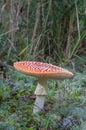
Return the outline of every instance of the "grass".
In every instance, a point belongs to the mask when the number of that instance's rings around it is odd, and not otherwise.
[[[7,71],[4,73],[7,73],[7,77],[5,79],[4,77],[0,78],[0,126],[0,130],[49,130],[68,130],[70,127],[70,130],[85,130],[86,128],[86,79],[86,72],[84,67],[80,73],[80,68],[78,73],[78,69],[76,75],[73,79],[61,81],[53,81],[49,80],[48,83],[48,93],[47,100],[45,105],[45,109],[38,114],[37,115],[33,115],[32,111],[34,103],[35,97],[33,93],[35,89],[35,87],[37,83],[37,79],[27,76],[16,71],[12,68],[9,67]]]
[[[55,1],[50,0],[38,1],[37,2],[33,0],[26,1],[22,0],[20,3],[20,0],[11,1],[10,3],[5,1],[1,0],[0,3],[1,10],[0,15],[1,15],[0,26],[0,49],[1,47],[0,55],[1,59],[0,60],[9,62],[10,64],[17,60],[33,60],[46,62],[51,63],[64,64],[66,64],[70,62],[75,56],[76,55],[82,54],[86,52],[85,42],[86,32],[85,26],[86,24],[85,3],[85,1],[77,0],[78,1],[74,0],[59,1],[55,0]]]

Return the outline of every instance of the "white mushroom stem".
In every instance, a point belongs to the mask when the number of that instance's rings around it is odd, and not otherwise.
[[[33,113],[36,113],[42,110],[43,110],[45,101],[45,97],[47,94],[46,90],[47,88],[47,84],[46,86],[47,82],[47,79],[41,78],[39,78],[37,87],[35,91],[36,99],[34,104]]]

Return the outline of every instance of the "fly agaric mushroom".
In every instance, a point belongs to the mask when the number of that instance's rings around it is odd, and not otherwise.
[[[47,90],[46,92],[47,86],[47,80],[50,79],[58,79],[60,80],[70,78],[74,76],[75,75],[71,72],[70,72],[67,70],[60,67],[58,67],[54,65],[46,63],[39,62],[27,61],[23,61],[19,62],[15,62],[14,64],[14,67],[19,71],[31,76],[34,76],[38,78],[38,84],[35,91],[36,98],[33,110],[33,113],[36,113],[43,109],[44,107],[45,99],[46,94],[47,96]]]

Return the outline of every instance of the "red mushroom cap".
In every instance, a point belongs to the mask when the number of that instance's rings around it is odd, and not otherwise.
[[[48,78],[55,79],[64,79],[73,77],[75,75],[71,72],[70,72],[67,70],[60,67],[58,67],[54,65],[46,63],[40,62],[26,61],[22,61],[20,62],[15,62],[14,65],[15,68],[20,71],[31,76],[35,76],[40,78],[41,77],[46,78],[50,79]]]

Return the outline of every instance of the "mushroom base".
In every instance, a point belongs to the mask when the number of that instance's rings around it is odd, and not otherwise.
[[[36,99],[34,104],[33,113],[37,113],[41,111],[42,109],[43,111],[45,100],[45,96],[36,96]]]
[[[47,79],[41,78],[38,79],[38,84],[35,91],[36,99],[34,104],[33,113],[36,113],[42,110],[43,110],[45,101],[45,97],[47,94],[46,90],[47,88],[47,84],[46,86],[47,82]]]

